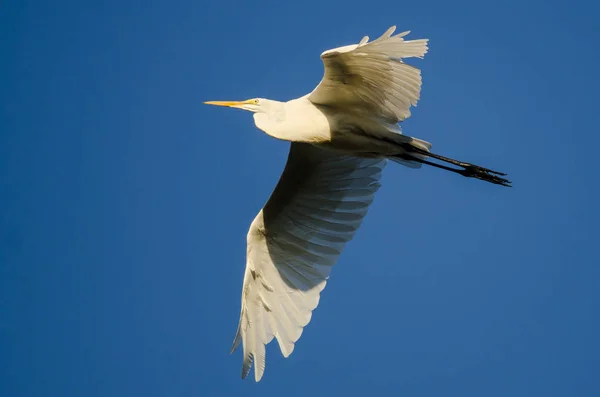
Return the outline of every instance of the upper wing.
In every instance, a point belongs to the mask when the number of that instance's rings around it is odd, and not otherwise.
[[[247,377],[254,359],[256,381],[261,380],[265,365],[265,345],[276,337],[284,357],[289,356],[319,301],[320,293],[325,286],[331,270],[346,243],[351,240],[362,221],[380,185],[381,172],[386,163],[386,159],[364,159],[341,155],[303,143],[292,143],[285,169],[271,197],[252,223],[247,238],[247,262],[243,285],[241,315],[232,352],[242,343],[244,352],[242,378]]]
[[[365,111],[374,116],[378,116],[395,123],[410,117],[410,106],[416,104],[420,96],[421,82],[421,74],[420,70],[404,63],[401,58],[414,57],[423,57],[428,49],[426,39],[406,41],[402,38],[410,32],[405,32],[392,36],[396,26],[392,26],[379,38],[369,43],[367,36],[358,44],[341,47],[326,51],[321,55],[325,68],[323,79],[313,92],[308,95],[308,99],[316,104],[348,108],[353,111]]]

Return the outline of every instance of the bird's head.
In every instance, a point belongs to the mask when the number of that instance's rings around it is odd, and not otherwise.
[[[208,101],[203,103],[210,105],[221,106],[236,108],[246,110],[255,113],[264,112],[267,105],[269,101],[261,98],[253,98],[248,100],[240,101]]]

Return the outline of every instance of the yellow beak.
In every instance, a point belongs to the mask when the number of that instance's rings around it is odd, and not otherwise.
[[[241,106],[245,104],[249,103],[249,101],[207,101],[203,103],[205,104],[219,106],[232,107]]]

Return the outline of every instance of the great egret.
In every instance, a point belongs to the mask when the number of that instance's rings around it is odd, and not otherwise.
[[[324,76],[319,85],[309,94],[286,102],[257,98],[241,101],[210,101],[205,104],[231,107],[253,112],[256,126],[270,136],[291,142],[287,163],[278,184],[266,204],[253,221],[247,235],[247,261],[243,284],[240,319],[232,350],[243,344],[242,379],[247,376],[254,360],[256,381],[261,380],[265,367],[265,346],[275,337],[284,356],[289,356],[318,303],[332,268],[347,242],[351,240],[359,227],[380,185],[380,175],[388,159],[412,168],[418,168],[425,164],[500,185],[511,186],[501,173],[472,164],[451,159],[430,152],[431,144],[423,140],[402,135],[399,123],[410,116],[410,106],[416,104],[420,96],[421,80],[420,70],[403,62],[404,58],[417,57],[422,58],[427,51],[427,39],[407,41],[403,39],[409,32],[393,35],[394,25],[379,38],[371,42],[365,37],[357,44],[345,46],[323,52],[321,58],[325,67]],[[433,162],[429,157],[453,165],[457,168]]]

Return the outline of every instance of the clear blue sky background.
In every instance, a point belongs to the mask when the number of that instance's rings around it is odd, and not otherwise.
[[[600,396],[600,289],[598,158],[599,51],[598,5],[563,1],[322,1],[111,1],[100,2],[2,1],[0,9],[0,396],[279,396],[340,395],[455,396]],[[431,169],[411,170],[392,163],[385,171],[383,185],[361,230],[340,259],[310,323],[289,359],[283,359],[275,343],[269,345],[264,381],[240,380],[241,354],[228,355],[238,321],[247,227],[271,192],[284,166],[289,146],[257,131],[248,113],[204,106],[202,100],[262,97],[286,100],[308,93],[322,78],[321,51],[381,34],[392,24],[431,40],[427,58],[412,63],[423,69],[422,100],[404,126],[405,133],[431,141],[436,152],[508,172],[516,187],[508,189]]]

